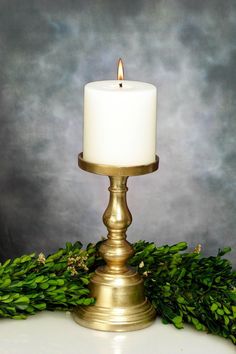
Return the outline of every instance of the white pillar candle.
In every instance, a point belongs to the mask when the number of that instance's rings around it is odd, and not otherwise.
[[[157,92],[156,87],[151,84],[142,82],[122,80],[107,80],[103,81],[92,82],[85,85],[84,98],[84,127],[83,156],[84,160],[94,163],[118,166],[133,166],[150,164],[155,161],[156,147],[156,101]]]

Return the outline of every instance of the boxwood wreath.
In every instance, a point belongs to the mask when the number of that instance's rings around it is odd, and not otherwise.
[[[146,295],[153,304],[164,324],[171,323],[178,329],[183,328],[184,323],[190,323],[198,330],[222,336],[229,339],[236,345],[236,271],[232,270],[231,262],[222,257],[231,249],[227,248],[219,251],[216,256],[205,257],[201,256],[201,248],[199,244],[193,252],[186,251],[187,245],[184,241],[171,246],[158,246],[153,243],[139,241],[133,244],[135,255],[130,259],[129,264],[137,269],[144,279]],[[4,318],[23,319],[41,310],[69,310],[78,305],[91,305],[96,301],[89,297],[88,283],[91,276],[97,266],[103,264],[103,260],[99,257],[98,250],[100,243],[90,244],[84,250],[80,242],[73,243],[67,243],[65,247],[46,257],[41,252],[38,256],[34,253],[10,260],[0,265],[0,317]]]

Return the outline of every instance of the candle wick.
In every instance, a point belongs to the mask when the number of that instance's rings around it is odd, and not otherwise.
[[[122,88],[123,87],[122,83],[119,83],[119,87]]]

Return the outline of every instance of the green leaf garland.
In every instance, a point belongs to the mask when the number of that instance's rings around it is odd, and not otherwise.
[[[231,263],[223,257],[231,248],[220,249],[217,256],[202,257],[200,244],[193,252],[186,252],[187,245],[184,241],[171,246],[165,245],[159,247],[153,243],[139,241],[134,244],[135,255],[128,262],[143,276],[146,294],[149,299],[153,304],[164,324],[171,323],[177,328],[183,328],[185,323],[190,323],[198,330],[202,330],[228,338],[236,345],[236,273],[232,268]],[[95,245],[89,244],[84,251],[80,242],[73,244],[68,242],[65,248],[61,248],[57,252],[46,257],[41,253],[37,257],[34,253],[10,260],[0,265],[0,317],[22,319],[39,311],[46,310],[69,310],[78,305],[93,305],[95,300],[89,297],[88,283],[95,268],[104,263],[98,254],[100,242]]]

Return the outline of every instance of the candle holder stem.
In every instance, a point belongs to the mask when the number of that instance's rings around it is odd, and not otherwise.
[[[124,274],[129,270],[126,264],[127,260],[133,255],[133,248],[126,240],[126,230],[132,221],[132,217],[127,205],[126,196],[128,189],[126,185],[128,177],[120,176],[110,176],[110,185],[109,189],[110,193],[110,197],[108,206],[103,216],[103,221],[108,230],[108,238],[101,246],[99,250],[100,253],[107,265],[104,270],[109,274]]]
[[[128,177],[152,172],[158,168],[158,158],[151,164],[142,166],[126,167],[119,167],[94,164],[84,160],[82,154],[79,155],[79,166],[86,171],[109,176],[110,182],[109,190],[110,194],[109,202],[103,216],[103,221],[108,230],[108,238],[100,245],[99,252],[107,264],[97,268],[89,284],[90,295],[96,299],[95,305],[89,306],[80,306],[76,308],[73,314],[76,322],[86,327],[100,330],[111,331],[128,331],[140,329],[149,326],[155,318],[155,310],[145,297],[143,280],[139,274],[133,269],[127,265],[127,261],[134,253],[132,245],[126,239],[126,231],[132,221],[132,217],[127,205],[126,196],[128,190],[127,185],[127,181]]]

